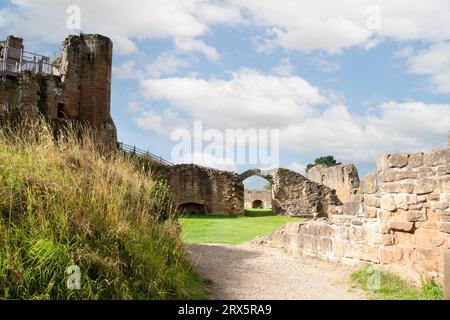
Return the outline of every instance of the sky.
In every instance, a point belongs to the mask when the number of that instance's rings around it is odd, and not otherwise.
[[[62,41],[68,34],[97,33],[110,37],[114,43],[112,98],[111,112],[117,127],[119,140],[171,160],[178,142],[172,139],[175,132],[184,129],[193,134],[194,122],[202,121],[203,130],[212,129],[223,133],[230,129],[250,129],[265,132],[277,130],[279,137],[277,166],[284,167],[303,173],[305,165],[324,155],[333,155],[339,162],[356,164],[361,177],[375,170],[376,158],[384,153],[422,151],[445,147],[450,126],[450,2],[443,0],[416,1],[360,0],[275,1],[261,0],[97,0],[0,0],[0,34],[24,37],[26,49],[49,55],[57,54]],[[271,164],[238,162],[231,157],[219,162],[220,153],[210,153],[192,147],[189,162],[241,172],[252,167],[270,168]]]

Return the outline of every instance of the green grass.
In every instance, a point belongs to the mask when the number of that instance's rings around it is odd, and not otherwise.
[[[155,180],[144,171],[136,169],[136,164],[126,157],[118,154],[107,157],[99,151],[86,131],[81,142],[77,137],[75,131],[70,129],[56,143],[51,129],[42,121],[28,123],[15,130],[0,127],[0,299],[198,299],[206,297],[204,289],[205,282],[192,271],[180,239],[180,227],[176,221],[176,210],[165,183]],[[79,266],[81,273],[81,289],[71,291],[67,286],[68,275],[66,269],[73,265]]]
[[[237,244],[249,241],[253,239],[257,236],[264,236],[268,235],[276,228],[290,222],[303,221],[299,218],[273,215],[271,209],[252,209],[246,211],[244,216],[235,217],[227,216],[214,216],[192,215],[186,216],[179,219],[183,229],[182,234],[183,241],[187,243],[216,243]]]
[[[396,275],[385,272],[380,272],[380,286],[376,289],[372,289],[373,286],[369,285],[374,276],[373,268],[365,267],[353,273],[351,277],[354,284],[357,286],[370,293],[371,299],[380,300],[443,300],[443,289],[441,285],[432,280],[426,278],[422,279],[422,284],[420,288]]]

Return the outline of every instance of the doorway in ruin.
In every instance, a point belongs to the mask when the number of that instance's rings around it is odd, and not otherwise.
[[[266,209],[270,211],[272,207],[272,186],[270,182],[266,179],[257,175],[254,175],[249,177],[243,181],[244,185],[244,209]]]
[[[180,213],[186,215],[202,215],[207,214],[207,210],[204,204],[197,203],[193,202],[188,202],[190,203],[185,203],[180,205],[178,208]]]
[[[261,200],[253,200],[252,204],[252,208],[255,209],[263,209],[264,207],[264,202]]]

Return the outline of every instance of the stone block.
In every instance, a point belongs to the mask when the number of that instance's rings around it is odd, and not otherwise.
[[[377,172],[382,172],[387,170],[388,168],[388,159],[390,155],[388,154],[384,154],[377,158],[376,167],[377,165]]]
[[[384,183],[380,188],[382,192],[389,193],[412,193],[414,189],[414,185],[412,183],[398,182],[393,182],[389,183]]]
[[[415,168],[419,167],[423,165],[423,153],[421,152],[419,153],[414,153],[410,154],[408,162],[408,166],[411,168]]]
[[[440,224],[439,229],[441,231],[446,233],[450,233],[450,222],[444,222]]]
[[[378,209],[373,207],[366,207],[368,206],[364,207],[364,211],[365,217],[370,218],[377,218]]]
[[[449,162],[450,164],[450,148],[446,148],[448,149],[437,150],[430,152],[424,154],[424,166],[429,166],[448,165]]]
[[[395,154],[392,154],[388,159],[388,163],[389,167],[394,168],[402,168],[406,166],[407,166],[408,162],[409,154],[404,154],[399,153]]]
[[[418,195],[422,195],[432,193],[434,190],[436,184],[435,180],[431,179],[425,179],[418,181],[414,186],[414,193]]]
[[[417,229],[415,233],[415,244],[417,247],[428,248],[434,248],[442,246],[444,243],[445,239],[442,235],[442,233],[436,230],[428,229]]]
[[[440,195],[435,193],[431,194],[428,194],[427,196],[427,200],[430,201],[439,201],[440,199]]]
[[[393,245],[394,243],[394,238],[392,234],[383,234],[377,233],[374,238],[374,242],[375,244],[379,244],[387,246]]]
[[[421,210],[422,211],[416,210],[409,210],[408,212],[407,210],[406,217],[407,221],[410,222],[425,221],[426,219],[425,211]]]
[[[394,197],[391,195],[383,195],[381,199],[380,207],[382,210],[389,211],[394,211],[397,209]]]
[[[450,176],[445,176],[447,177],[443,177],[436,179],[436,191],[442,193],[450,193]]]
[[[431,204],[431,209],[434,210],[445,210],[449,208],[449,203],[446,201],[432,201]]]
[[[371,195],[364,195],[364,205],[370,207],[380,208],[381,198],[381,197],[375,195],[369,194]]]
[[[361,202],[347,202],[343,204],[343,213],[349,215],[355,216],[359,216],[363,215],[363,206]]]
[[[417,199],[417,195],[413,194],[395,194],[394,196],[393,194],[395,201],[397,209],[398,208],[404,209],[404,210],[408,209],[408,205],[416,204],[418,202]]]
[[[385,264],[390,264],[394,263],[399,262],[402,260],[403,256],[403,251],[401,247],[396,247],[398,248],[392,247],[380,247],[379,250],[380,263]]]
[[[368,194],[373,194],[377,192],[378,190],[378,175],[374,173],[370,173],[372,174],[368,174],[364,179],[361,184],[361,189],[363,193]]]
[[[388,222],[388,225],[389,229],[396,231],[412,232],[410,231],[412,231],[414,227],[414,223],[413,222],[401,221],[392,221],[392,220]]]
[[[416,203],[418,204],[414,204],[408,205],[408,208],[406,209],[411,210],[422,210],[423,208],[423,203]]]

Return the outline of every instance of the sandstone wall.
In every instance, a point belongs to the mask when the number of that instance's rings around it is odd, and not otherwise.
[[[294,254],[314,256],[328,261],[355,264],[371,262],[416,278],[419,274],[442,278],[443,270],[443,253],[445,248],[450,248],[450,148],[425,153],[389,154],[380,157],[377,163],[377,172],[366,177],[361,185],[363,193],[353,202],[344,203],[342,213],[331,215],[329,220],[314,221],[302,223],[292,223],[274,231],[267,241],[275,245],[285,247]]]
[[[244,211],[244,187],[240,178],[237,173],[213,169],[190,164],[183,164],[166,168],[164,175],[168,182],[173,197],[178,207],[182,207],[191,204],[198,204],[204,206],[204,213],[216,215],[241,215]]]
[[[252,208],[253,204],[253,202],[258,200],[262,201],[264,209],[265,208],[271,208],[272,204],[272,191],[270,190],[245,190],[244,199],[244,207],[247,208]]]
[[[347,165],[339,165],[331,167],[327,167],[322,165],[317,165],[308,170],[307,174],[307,178],[315,182],[336,190],[336,194],[341,202],[351,201],[353,196],[358,190],[360,183],[358,172],[355,166],[351,164]]]
[[[278,169],[273,171],[271,175],[273,200],[272,205],[274,213],[295,216],[328,216],[338,210],[341,203],[336,195],[335,190],[309,180],[300,174],[286,169]]]

